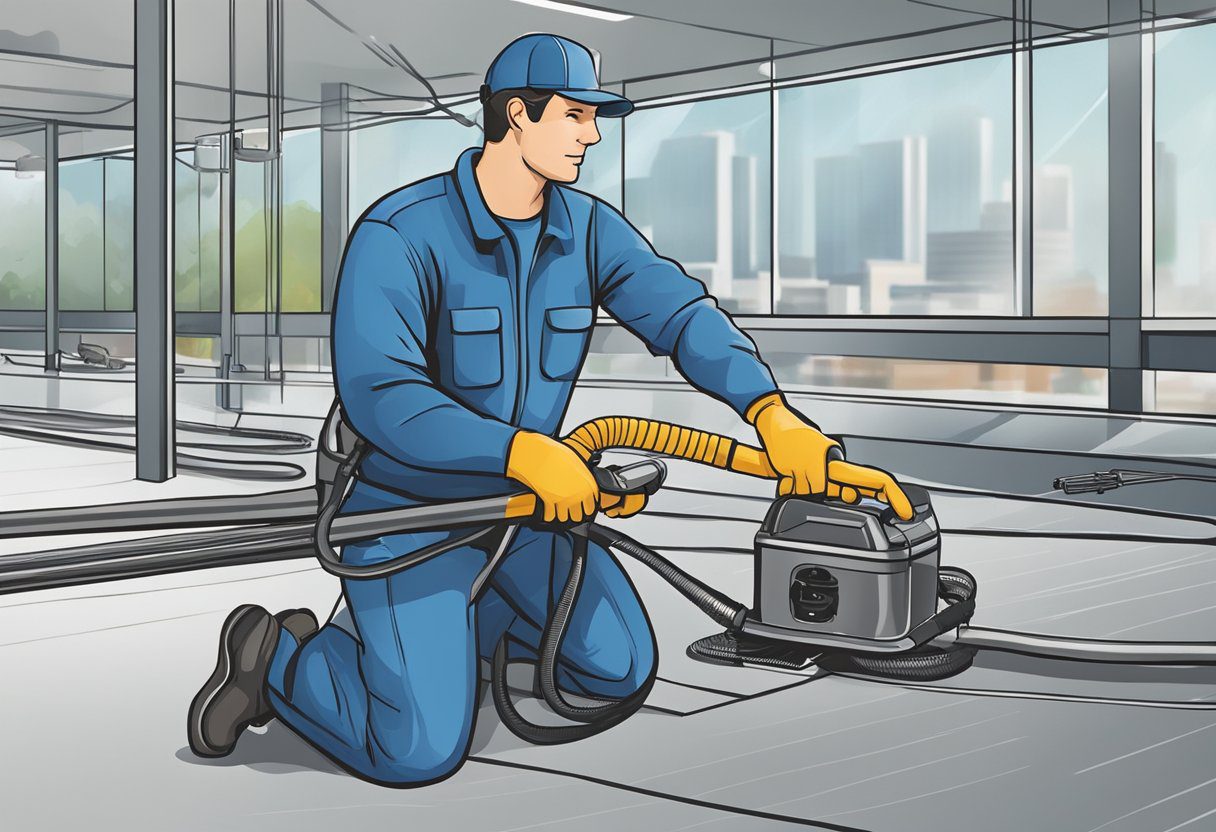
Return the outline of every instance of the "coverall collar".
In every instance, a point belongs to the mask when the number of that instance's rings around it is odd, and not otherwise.
[[[482,151],[482,147],[472,147],[464,151],[457,160],[455,176],[461,201],[468,215],[471,227],[478,240],[485,243],[496,243],[505,236],[505,230],[488,208],[477,184],[474,171],[474,166]],[[542,236],[553,236],[567,253],[573,237],[572,220],[561,188],[551,182],[545,185]]]

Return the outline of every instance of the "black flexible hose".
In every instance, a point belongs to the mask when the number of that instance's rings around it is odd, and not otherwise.
[[[315,526],[314,539],[319,562],[324,570],[340,578],[356,580],[366,580],[383,578],[396,574],[421,562],[467,544],[498,531],[498,527],[493,525],[476,530],[471,533],[432,544],[409,554],[380,563],[360,565],[344,564],[330,542],[331,526],[347,493],[355,470],[366,454],[368,446],[362,439],[358,439],[351,452],[338,469],[326,503],[321,508]]]
[[[555,744],[573,741],[594,735],[618,724],[641,708],[657,677],[657,659],[643,684],[629,696],[588,706],[575,705],[566,701],[556,683],[556,672],[562,640],[580,590],[584,573],[588,540],[593,539],[606,549],[615,548],[635,558],[652,569],[716,622],[731,629],[740,627],[748,609],[712,589],[653,551],[615,529],[591,523],[575,532],[570,573],[542,635],[538,676],[541,694],[555,714],[582,724],[553,726],[538,725],[522,717],[511,701],[506,680],[508,642],[505,633],[496,647],[492,664],[491,687],[496,709],[503,723],[518,737],[536,744]]]
[[[509,636],[504,635],[500,640],[493,655],[491,679],[491,691],[496,710],[502,723],[515,735],[528,742],[539,745],[550,745],[576,741],[597,734],[622,722],[629,714],[611,716],[591,724],[580,723],[550,726],[533,723],[523,717],[511,701],[506,679]],[[653,673],[639,691],[643,690],[648,694],[654,680]]]
[[[592,523],[588,529],[588,536],[607,549],[614,547],[638,560],[653,570],[717,623],[732,630],[740,627],[748,611],[746,607],[723,595],[686,572],[644,545],[615,529]]]
[[[586,706],[573,705],[564,699],[556,683],[557,661],[568,623],[581,588],[585,571],[588,540],[587,536],[576,533],[573,541],[571,570],[553,613],[545,628],[541,642],[539,684],[544,699],[559,716],[586,723],[594,723],[619,715],[624,718],[636,711],[644,701],[647,690],[641,688],[624,698],[605,701],[600,705]]]
[[[641,708],[657,677],[657,656],[646,679],[634,692],[620,699],[604,700],[601,705],[577,706],[566,701],[556,685],[556,669],[562,640],[580,590],[586,562],[588,536],[576,531],[573,545],[571,569],[553,612],[545,626],[541,641],[539,683],[544,700],[556,714],[580,724],[550,726],[533,723],[522,716],[511,701],[506,680],[508,637],[506,633],[501,637],[493,655],[491,681],[493,700],[501,721],[517,736],[531,743],[545,745],[576,741],[602,732],[622,722]],[[586,532],[596,526],[591,523]]]

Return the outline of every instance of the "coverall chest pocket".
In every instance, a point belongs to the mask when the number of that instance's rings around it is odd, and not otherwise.
[[[494,306],[473,308],[454,308],[450,310],[452,338],[452,370],[454,383],[461,387],[483,387],[498,384],[502,379],[502,328],[500,310]]]
[[[581,365],[587,344],[593,316],[591,307],[563,307],[547,309],[542,337],[541,354],[541,371],[544,376],[552,380],[569,380],[575,377]]]

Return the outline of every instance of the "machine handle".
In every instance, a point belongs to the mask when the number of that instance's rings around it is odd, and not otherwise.
[[[658,491],[665,480],[667,469],[661,460],[655,458],[624,465],[592,466],[592,471],[601,492],[621,496],[636,494],[652,495]]]

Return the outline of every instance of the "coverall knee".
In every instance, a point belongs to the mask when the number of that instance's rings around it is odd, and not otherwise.
[[[536,658],[543,623],[569,572],[571,541],[568,533],[521,527],[485,594],[473,605],[469,597],[472,582],[488,557],[483,550],[465,545],[384,579],[342,581],[351,622],[344,627],[332,620],[301,646],[284,630],[269,675],[270,698],[278,717],[321,752],[360,777],[392,786],[424,785],[453,774],[467,757],[478,703],[479,657],[490,658],[501,634],[509,633],[512,658]],[[654,669],[656,651],[652,629],[632,585],[613,558],[593,542],[588,547],[586,576],[560,651],[559,686],[569,691],[620,697],[637,690]],[[374,563],[444,537],[444,532],[388,536],[343,547],[342,559],[348,563]],[[381,506],[357,488],[343,510],[364,511]]]

